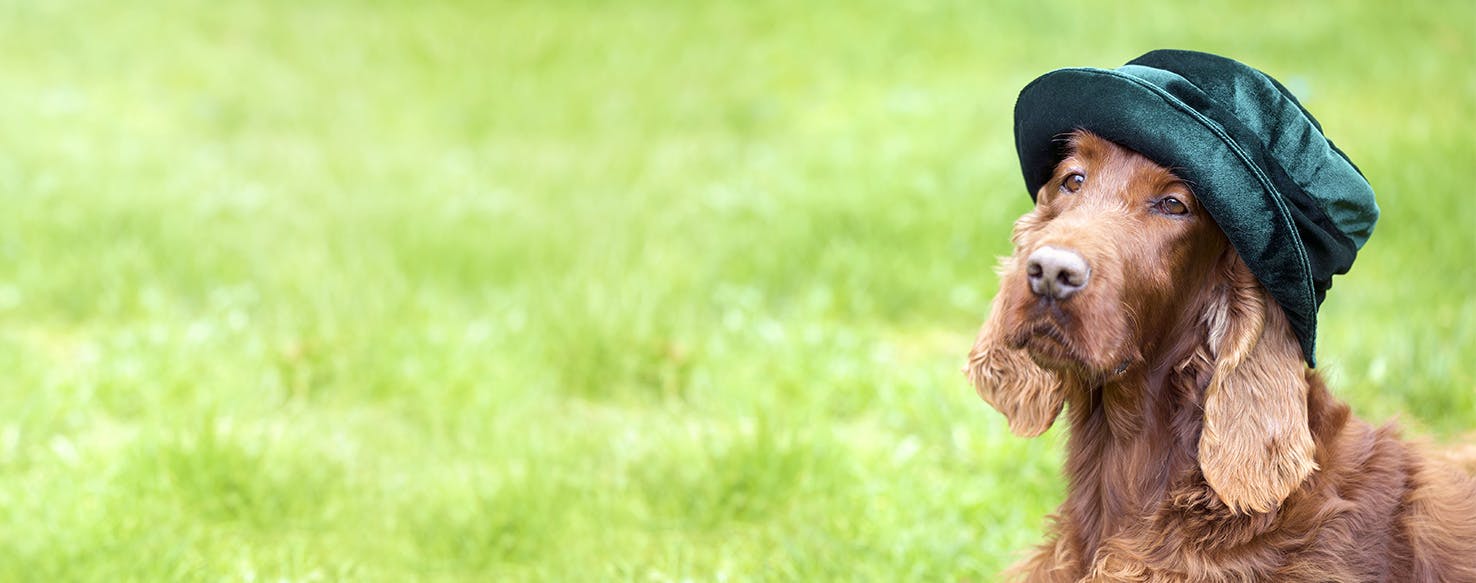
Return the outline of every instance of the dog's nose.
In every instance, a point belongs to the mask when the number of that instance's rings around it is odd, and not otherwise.
[[[1090,269],[1085,260],[1076,252],[1047,246],[1043,246],[1032,253],[1027,259],[1026,269],[1031,290],[1037,295],[1063,301],[1087,286],[1090,275]]]

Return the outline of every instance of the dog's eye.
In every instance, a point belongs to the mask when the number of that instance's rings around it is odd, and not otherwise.
[[[1080,173],[1071,173],[1064,178],[1061,184],[1061,189],[1066,192],[1070,193],[1074,193],[1080,190],[1085,181],[1085,176]]]
[[[1174,197],[1166,197],[1156,202],[1154,207],[1158,212],[1169,215],[1183,215],[1188,213],[1188,207],[1181,201]]]

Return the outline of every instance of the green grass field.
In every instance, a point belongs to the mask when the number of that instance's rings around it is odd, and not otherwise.
[[[1013,96],[1031,78],[1059,66],[1115,66],[1153,47],[1197,48],[1236,56],[1288,82],[1375,185],[1384,213],[1375,236],[1323,307],[1318,360],[1339,394],[1372,421],[1395,417],[1415,435],[1449,440],[1476,428],[1476,208],[1470,192],[1476,159],[1476,3],[1178,3],[1179,8],[1055,2],[580,2],[113,2],[0,0],[0,581],[296,580],[987,580],[1036,539],[1061,493],[1059,430],[1040,440],[1015,439],[957,372],[995,288],[994,256],[1008,252],[1007,226],[1029,207],[1011,145]]]

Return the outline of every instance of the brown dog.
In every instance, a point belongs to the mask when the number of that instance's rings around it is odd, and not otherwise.
[[[1140,155],[1083,131],[1072,135],[1070,152],[1038,195],[1036,208],[1014,224],[1014,255],[1001,264],[1002,287],[969,357],[967,372],[981,397],[1005,415],[1014,434],[1031,437],[1046,431],[1069,402],[1068,491],[1045,544],[1014,573],[1027,581],[1476,581],[1476,480],[1450,466],[1434,463],[1398,438],[1395,428],[1370,428],[1330,395],[1317,373],[1308,368],[1283,311],[1252,275],[1184,181]]]

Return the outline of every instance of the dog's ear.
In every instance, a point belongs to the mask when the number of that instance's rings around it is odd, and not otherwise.
[[[983,325],[971,351],[965,371],[980,397],[1005,415],[1012,433],[1025,437],[1035,437],[1048,430],[1061,411],[1064,401],[1064,392],[1060,381],[1055,374],[1038,367],[1023,350],[1012,348],[1006,344],[1004,337],[1006,331],[1005,314],[1012,289],[1003,285],[992,304],[990,315]],[[1008,259],[1001,269],[1001,282],[1015,281],[1011,274],[1014,262]]]
[[[1203,399],[1204,418],[1199,445],[1199,464],[1207,482],[1225,504],[1237,512],[1268,512],[1279,506],[1316,468],[1315,447],[1309,428],[1307,402],[1309,388],[1302,351],[1279,305],[1269,296],[1238,256],[1231,251],[1220,269],[1224,277],[1205,316],[1213,372]]]

